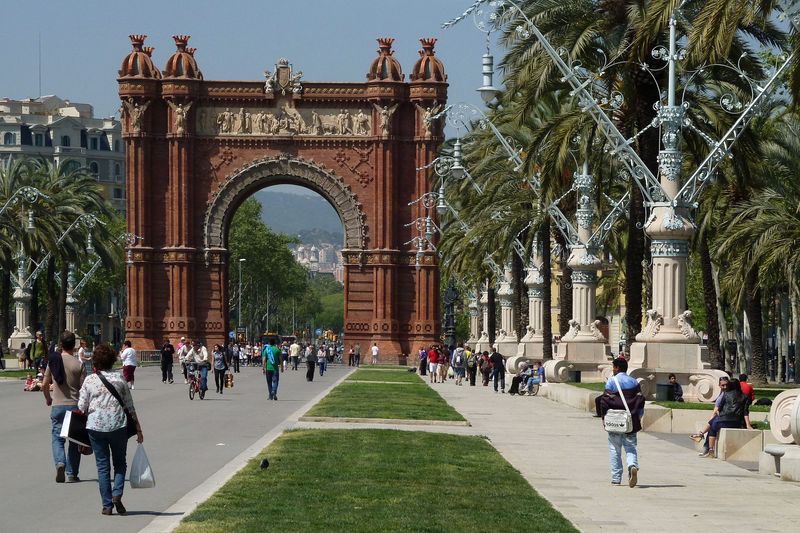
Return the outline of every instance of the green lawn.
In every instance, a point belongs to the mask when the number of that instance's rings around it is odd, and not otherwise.
[[[306,413],[306,416],[364,418],[461,421],[465,419],[443,400],[439,394],[429,387],[422,384],[418,386],[400,386],[392,384],[345,382],[335,388],[322,400]]]
[[[599,392],[603,391],[606,384],[601,382],[599,383],[570,383],[570,385],[581,388]]]
[[[572,532],[577,531],[559,512],[555,511],[487,441],[478,437],[385,430],[297,430],[284,433],[261,454],[269,458],[270,466],[265,471],[258,468],[261,457],[257,457],[183,521],[175,531],[179,533],[244,532],[401,532],[452,532],[522,531]]]
[[[347,381],[379,381],[405,383],[417,383],[422,384],[424,383],[418,375],[403,369],[403,371],[376,369],[360,369],[348,376]]]
[[[714,403],[704,403],[678,402],[658,401],[653,403],[657,405],[672,409],[683,409],[710,410],[714,410]],[[771,406],[766,406],[750,405],[750,411],[755,412],[769,412]]]
[[[0,370],[0,378],[23,378],[27,377],[27,373],[31,373],[35,378],[36,372],[35,370],[20,370],[17,369],[13,370]]]

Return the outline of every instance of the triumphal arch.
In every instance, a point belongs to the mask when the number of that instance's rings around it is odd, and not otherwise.
[[[379,49],[363,83],[311,82],[285,58],[277,61],[260,81],[214,81],[204,79],[187,36],[174,36],[177,49],[159,72],[143,35],[132,35],[132,51],[124,58],[118,79],[122,110],[127,163],[127,230],[136,237],[128,240],[126,336],[140,349],[154,349],[166,338],[201,337],[208,343],[224,342],[229,325],[227,236],[229,223],[237,207],[254,192],[269,185],[285,183],[305,186],[326,198],[339,214],[345,231],[344,272],[346,343],[359,342],[365,351],[375,341],[387,361],[439,337],[438,260],[429,250],[417,258],[417,249],[407,244],[419,231],[403,224],[425,215],[423,206],[408,204],[430,189],[428,172],[415,170],[430,163],[443,139],[441,120],[430,120],[433,111],[445,103],[447,86],[443,65],[434,53],[435,39],[421,39],[420,54],[407,83],[392,50],[393,38],[378,39]]]

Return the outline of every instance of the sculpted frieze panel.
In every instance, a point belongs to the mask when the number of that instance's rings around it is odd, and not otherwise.
[[[360,137],[373,135],[371,110],[358,107],[334,108],[297,108],[285,102],[281,105],[268,108],[203,106],[199,108],[196,117],[196,131],[198,135],[213,136],[296,136],[294,135]]]

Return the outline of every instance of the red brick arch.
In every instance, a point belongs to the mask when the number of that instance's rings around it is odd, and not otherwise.
[[[381,50],[366,83],[303,82],[286,60],[280,60],[266,84],[262,81],[213,81],[203,79],[186,36],[176,36],[177,52],[169,59],[163,78],[149,62],[152,50],[142,46],[145,36],[132,36],[134,50],[124,63],[118,81],[125,112],[123,116],[126,151],[128,231],[143,238],[129,248],[127,335],[137,348],[156,348],[164,337],[203,337],[207,343],[223,342],[228,329],[227,232],[230,219],[240,203],[258,189],[277,183],[294,183],[315,190],[330,202],[341,218],[345,233],[345,343],[360,343],[365,354],[373,341],[379,344],[382,359],[391,360],[439,337],[438,263],[433,253],[426,253],[417,267],[414,248],[405,244],[418,234],[416,228],[403,225],[425,214],[423,206],[408,204],[432,188],[427,173],[416,169],[430,163],[443,139],[440,123],[425,123],[425,113],[445,102],[447,84],[441,79],[425,79],[424,68],[406,84],[390,50],[391,40],[381,40]],[[423,53],[432,58],[432,44]]]

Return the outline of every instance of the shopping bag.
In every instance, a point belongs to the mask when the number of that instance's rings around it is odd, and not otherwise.
[[[142,444],[138,444],[131,466],[130,473],[130,483],[132,488],[151,488],[155,487],[155,478],[150,464]]]
[[[91,447],[88,432],[86,428],[87,417],[78,411],[66,411],[63,421],[60,436],[81,446]]]

